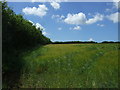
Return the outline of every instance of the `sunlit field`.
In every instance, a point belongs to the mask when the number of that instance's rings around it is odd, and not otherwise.
[[[22,57],[25,62],[25,64],[23,70],[20,72],[22,73],[20,77],[20,87],[23,88],[31,88],[29,87],[36,88],[117,88],[118,86],[118,44],[49,44],[32,51],[25,53],[24,54]]]

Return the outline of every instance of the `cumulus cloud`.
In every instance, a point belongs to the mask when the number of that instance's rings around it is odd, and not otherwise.
[[[62,15],[61,14],[60,19],[64,19],[66,17]]]
[[[94,41],[94,39],[93,38],[89,38],[88,42],[89,41]]]
[[[55,9],[59,9],[60,8],[60,4],[57,2],[54,1],[49,4]]]
[[[22,12],[26,14],[27,15],[34,15],[42,17],[46,15],[48,10],[48,8],[43,4],[44,5],[39,5],[39,7],[38,8],[34,7],[25,7],[23,10],[22,8]]]
[[[102,24],[97,24],[97,26],[104,27],[106,25]]]
[[[69,30],[81,30],[81,27],[80,26],[76,26],[74,27],[70,27]]]
[[[91,24],[95,23],[99,21],[102,21],[104,17],[104,16],[98,13],[99,14],[97,14],[92,18],[87,20],[86,23],[87,24]]]
[[[64,19],[64,22],[68,24],[80,25],[81,24],[91,24],[95,23],[99,21],[102,21],[104,17],[104,16],[98,13],[92,18],[91,18],[87,20],[86,15],[83,13],[81,12],[77,14],[69,14],[68,13],[67,18]]]
[[[77,14],[69,14],[68,13],[67,18],[64,19],[64,22],[68,24],[73,24],[77,25],[81,24],[85,24],[86,20],[86,17],[84,13],[81,12]]]
[[[120,22],[120,19],[117,17],[120,17],[120,13],[119,12],[113,13],[109,15],[104,16],[104,15],[97,13],[97,14],[92,17],[94,18],[91,18],[87,19],[85,14],[81,12],[77,14],[68,14],[66,18],[64,16],[63,20],[64,19],[63,21],[68,24],[78,25],[83,24],[91,24],[95,23],[99,21],[101,21],[105,18],[109,19],[110,20],[114,22],[112,23],[115,23]],[[97,24],[97,26],[104,27],[104,25],[102,24]],[[59,15],[58,17],[60,17]]]
[[[118,12],[105,16],[110,20],[114,22],[112,23],[115,23],[120,22],[120,20],[117,18],[120,17],[120,13]]]
[[[50,5],[55,9],[59,9],[60,7],[60,2],[63,1],[68,1],[66,0],[31,0],[31,2],[50,2]]]

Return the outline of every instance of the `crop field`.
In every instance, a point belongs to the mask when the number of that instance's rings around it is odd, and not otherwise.
[[[50,44],[38,48],[35,50],[25,53],[24,54],[22,57],[25,63],[23,70],[21,71],[22,75],[20,77],[20,87],[23,88],[31,88],[29,87],[36,88],[117,88],[118,86],[118,51],[119,49],[118,44]]]

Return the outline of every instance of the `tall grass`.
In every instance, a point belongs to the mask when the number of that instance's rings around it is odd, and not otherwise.
[[[20,87],[25,88],[31,87],[38,88],[117,88],[118,86],[118,45],[116,44],[53,44],[55,45],[50,44],[52,45],[47,45],[41,48],[39,48],[28,53],[27,53],[23,56],[22,57],[25,62],[26,62],[23,69],[22,74],[22,76],[20,78]]]

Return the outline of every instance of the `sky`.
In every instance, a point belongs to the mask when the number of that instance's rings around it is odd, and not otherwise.
[[[118,41],[118,23],[120,22],[118,19],[119,14],[120,16],[119,9],[120,7],[116,5],[119,3],[111,2],[59,2],[53,1],[51,2],[8,2],[8,6],[10,6],[16,14],[22,14],[24,18],[28,20],[36,26],[37,29],[39,27],[43,29],[42,33],[53,41],[95,41],[99,42],[106,41]]]

